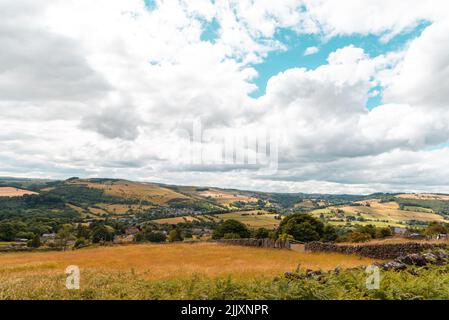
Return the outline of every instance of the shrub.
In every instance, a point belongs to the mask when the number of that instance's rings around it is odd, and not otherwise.
[[[214,230],[213,235],[212,234],[213,239],[218,239],[223,238],[225,234],[229,233],[238,234],[240,239],[241,238],[249,238],[250,236],[250,232],[248,228],[242,223],[238,221],[234,220],[230,219],[232,220],[227,220],[221,224]]]
[[[241,238],[239,234],[235,233],[227,233],[223,235],[223,239],[237,239]]]
[[[77,239],[74,245],[75,248],[80,248],[86,246],[87,242],[85,238],[83,237],[81,237]]]
[[[425,234],[429,235],[442,234],[446,234],[447,232],[447,227],[442,224],[434,222],[435,223],[431,223],[427,228],[426,227]]]
[[[28,247],[35,248],[39,248],[41,245],[40,237],[37,233],[28,243]]]
[[[172,230],[171,230],[168,236],[168,240],[171,242],[179,241],[183,241],[183,238],[180,230],[176,228]]]
[[[324,235],[324,224],[320,221],[309,215],[305,214],[294,214],[285,218],[280,224],[278,231],[278,235],[283,233],[291,235],[295,240],[305,242],[315,241],[319,241]]]
[[[392,232],[390,228],[384,227],[386,228],[378,228],[376,231],[376,238],[381,239],[392,236]]]
[[[258,228],[254,233],[254,238],[258,239],[262,239],[269,238],[270,234],[269,235],[270,231],[265,228]]]
[[[357,231],[353,231],[347,235],[347,241],[352,242],[358,243],[361,242],[366,242],[372,239],[370,234],[366,233],[359,232]]]
[[[334,241],[338,238],[338,236],[336,228],[330,225],[326,225],[324,228],[323,233],[322,240],[325,241],[329,242]]]
[[[158,232],[152,231],[154,232],[150,232],[145,235],[146,240],[152,242],[157,243],[166,242],[167,238],[167,237],[164,233],[160,232]]]
[[[113,228],[108,226],[101,225],[96,227],[95,227],[92,233],[92,242],[94,243],[98,243],[103,242],[112,241],[114,237],[114,232]]]

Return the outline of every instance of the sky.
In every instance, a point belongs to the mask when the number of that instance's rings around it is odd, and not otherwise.
[[[105,177],[175,184],[223,187],[276,192],[337,193],[366,194],[376,192],[449,192],[449,23],[447,19],[449,4],[446,0],[345,0],[256,0],[95,0],[0,0],[0,176],[65,179],[71,177]]]

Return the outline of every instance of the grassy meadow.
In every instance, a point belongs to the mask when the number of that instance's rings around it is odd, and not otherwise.
[[[300,266],[305,269],[314,269],[331,270],[338,266],[345,268],[371,264],[375,260],[338,254],[304,253],[285,250],[230,246],[212,243],[197,243],[199,244],[137,245],[88,248],[74,251],[58,252],[10,253],[0,254],[0,299],[74,298],[86,298],[86,292],[90,294],[87,298],[123,298],[121,291],[126,292],[126,298],[142,298],[141,295],[150,294],[140,292],[142,287],[151,288],[167,286],[155,292],[151,291],[152,298],[187,298],[190,296],[179,296],[180,292],[185,292],[190,286],[198,284],[206,288],[220,284],[233,283],[244,286],[270,282],[277,278],[282,277],[285,272],[293,272]],[[81,271],[81,291],[71,292],[65,289],[65,268],[70,265],[79,266]],[[175,291],[170,291],[171,286],[179,287]]]
[[[349,270],[344,268],[371,264],[373,260],[350,256],[327,254],[297,253],[292,251],[228,246],[212,244],[175,244],[173,245],[137,245],[118,247],[105,247],[63,252],[32,253],[22,254],[16,253],[0,255],[0,299],[81,299],[85,300],[106,299],[161,299],[193,299],[197,300],[212,299],[403,299],[449,299],[449,266],[418,268],[414,267],[402,272],[382,271],[380,289],[370,290],[366,288],[367,276],[363,268]],[[69,290],[65,288],[66,275],[64,273],[66,266],[75,264],[81,268],[80,290]],[[328,273],[310,278],[302,277],[306,268],[329,270],[338,265],[344,267],[340,273]],[[284,277],[284,271],[289,271],[300,277],[292,279]]]

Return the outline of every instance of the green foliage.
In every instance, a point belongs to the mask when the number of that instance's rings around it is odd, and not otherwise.
[[[413,199],[399,198],[395,198],[394,201],[398,203],[400,205],[401,209],[405,207],[406,206],[411,207],[415,206],[416,207],[431,209],[436,213],[438,214],[445,215],[449,215],[449,201],[441,200],[431,200]],[[419,209],[418,209],[417,211],[423,211]]]
[[[223,239],[237,239],[241,238],[240,234],[236,233],[226,233],[223,235]]]
[[[68,245],[68,242],[76,239],[75,234],[75,228],[70,224],[66,224],[61,227],[61,228],[56,235],[56,242],[57,246],[65,249]]]
[[[218,239],[223,238],[225,234],[235,234],[239,235],[239,238],[249,238],[251,234],[248,228],[242,223],[238,221],[231,219],[225,221],[218,226],[214,231],[212,235],[213,239]]]
[[[80,237],[79,239],[78,237],[74,245],[75,248],[81,248],[87,245],[88,244],[87,240],[83,237]]]
[[[331,242],[336,241],[336,240],[338,237],[337,229],[334,227],[330,225],[325,225],[323,232],[322,239],[320,240],[327,242]]]
[[[278,230],[278,234],[287,234],[292,236],[295,240],[303,242],[318,241],[322,239],[324,235],[324,224],[320,221],[309,215],[305,214],[294,214],[286,217],[280,224]]]
[[[430,224],[429,225],[425,230],[424,233],[427,235],[446,234],[448,233],[448,226],[440,223],[434,222]]]
[[[183,241],[182,232],[177,227],[169,232],[168,239],[169,242],[182,241]]]
[[[377,239],[381,239],[392,236],[393,235],[391,229],[387,227],[383,227],[385,228],[378,228],[377,227],[375,236]]]
[[[376,236],[376,228],[375,226],[370,224],[371,225],[364,225],[366,226],[361,225],[357,225],[355,228],[355,232],[367,234],[372,238],[374,239]]]
[[[285,241],[288,240],[295,240],[293,236],[285,233],[283,233],[279,235],[278,239],[281,240]]]
[[[39,235],[35,235],[28,243],[28,247],[35,248],[39,248],[41,245],[40,237]]]
[[[114,237],[114,230],[112,227],[105,225],[99,225],[94,228],[92,232],[92,242],[95,243],[108,242],[113,241]]]
[[[372,238],[370,234],[362,232],[354,231],[347,235],[347,241],[357,243],[370,241]]]
[[[152,242],[159,243],[165,242],[167,241],[167,237],[164,233],[155,231],[152,231],[148,233],[145,233],[145,240]]]
[[[264,228],[259,228],[255,230],[253,234],[253,237],[257,239],[262,239],[269,238],[270,236],[270,231],[268,229]]]

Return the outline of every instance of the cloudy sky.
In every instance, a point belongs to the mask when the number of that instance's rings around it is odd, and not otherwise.
[[[447,0],[279,0],[41,0],[0,0],[0,176],[55,178],[82,177],[114,177],[175,184],[202,185],[285,192],[367,193],[379,191],[449,191],[449,4]],[[211,155],[226,155],[225,139],[234,141],[234,161],[221,162]],[[266,149],[249,141],[257,135],[268,137]],[[265,157],[276,164],[275,169],[261,160]],[[257,158],[257,163],[249,164],[250,157]]]

